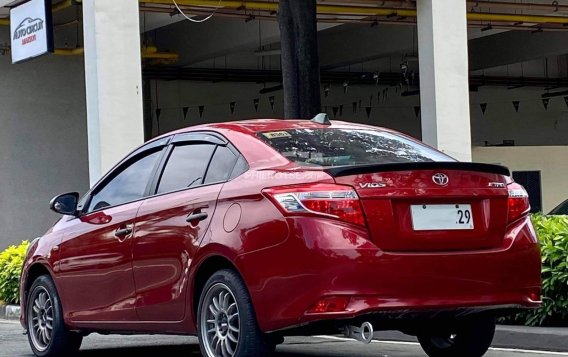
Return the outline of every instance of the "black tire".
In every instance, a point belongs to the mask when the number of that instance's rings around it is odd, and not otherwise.
[[[39,357],[74,356],[80,348],[83,337],[76,333],[67,330],[63,317],[63,312],[58,294],[53,281],[50,276],[42,275],[34,281],[28,293],[26,307],[26,317],[29,343],[34,354]],[[40,323],[44,330],[49,331],[48,326],[51,326],[50,337],[42,337],[39,331]],[[34,311],[40,311],[35,315],[38,319],[34,319]],[[45,304],[41,304],[42,298]]]
[[[209,278],[200,295],[196,321],[201,352],[204,357],[223,357],[222,353],[213,348],[215,337],[230,347],[223,347],[230,357],[266,357],[272,355],[275,350],[276,343],[270,340],[259,328],[250,296],[245,284],[239,275],[232,270],[220,270]],[[224,302],[229,308],[214,309],[216,314],[210,308],[211,303],[215,307],[213,298],[217,298],[217,303]],[[238,326],[238,336],[234,337],[236,333],[231,331],[231,324]],[[230,335],[238,342],[231,342]],[[226,322],[224,331],[222,321]],[[206,331],[216,328],[215,332]],[[225,294],[223,297],[216,294]],[[236,314],[236,318],[230,317]],[[219,322],[210,322],[214,320]]]
[[[429,357],[483,357],[488,350],[493,340],[496,326],[495,318],[482,316],[484,317],[476,317],[457,322],[449,326],[432,328],[432,331],[422,332],[417,337],[423,349]]]

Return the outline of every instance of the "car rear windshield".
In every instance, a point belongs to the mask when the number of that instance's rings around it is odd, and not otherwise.
[[[291,161],[303,166],[313,166],[328,167],[354,165],[423,162],[455,161],[454,159],[429,147],[400,135],[384,131],[368,129],[354,129],[326,128],[324,129],[295,129],[279,131],[263,132],[257,134],[261,139]]]

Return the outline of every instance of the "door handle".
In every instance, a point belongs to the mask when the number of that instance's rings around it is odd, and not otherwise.
[[[129,225],[123,228],[120,228],[115,231],[115,237],[120,238],[122,238],[129,235],[133,232],[133,228],[132,225]]]
[[[206,212],[201,212],[197,213],[194,213],[187,216],[186,220],[188,223],[197,222],[195,221],[199,222],[204,220],[208,218],[208,213]]]

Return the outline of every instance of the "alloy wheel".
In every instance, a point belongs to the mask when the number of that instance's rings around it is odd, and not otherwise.
[[[240,322],[239,309],[235,297],[230,289],[227,285],[221,283],[217,283],[208,290],[203,301],[203,306],[200,318],[200,328],[202,340],[205,342],[204,346],[208,357],[231,357],[235,356],[239,344],[240,332]]]
[[[37,350],[41,352],[46,351],[51,342],[53,335],[53,331],[54,311],[52,298],[47,290],[43,287],[37,287],[30,299],[31,304],[28,310],[28,333],[30,334],[32,342]]]

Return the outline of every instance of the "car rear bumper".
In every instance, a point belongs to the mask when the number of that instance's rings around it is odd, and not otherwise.
[[[270,332],[314,323],[319,321],[351,319],[370,314],[391,313],[398,314],[403,312],[410,316],[415,312],[434,311],[463,311],[500,310],[537,307],[540,303],[540,251],[530,219],[522,219],[509,229],[500,248],[492,250],[463,252],[399,253],[383,252],[367,239],[366,231],[329,220],[321,220],[297,218],[289,220],[290,235],[284,243],[271,248],[239,256],[235,262],[248,285],[262,331]],[[338,297],[350,297],[347,307],[339,312],[312,313],[308,312],[321,298]]]

